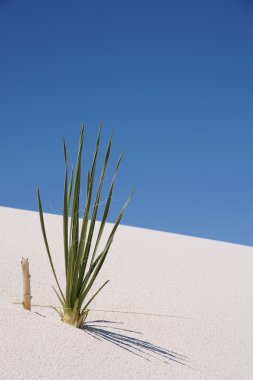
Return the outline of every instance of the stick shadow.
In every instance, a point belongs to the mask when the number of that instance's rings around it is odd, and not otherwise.
[[[107,341],[125,350],[146,360],[150,361],[151,358],[156,359],[162,360],[164,363],[169,364],[176,363],[181,365],[188,366],[188,358],[185,356],[170,350],[157,346],[150,342],[143,340],[137,338],[132,336],[126,335],[123,333],[129,333],[141,335],[142,333],[136,331],[130,330],[124,328],[118,327],[119,324],[122,325],[124,324],[116,322],[103,320],[94,320],[96,321],[86,322],[82,328],[84,332],[88,334],[94,338],[103,341]]]

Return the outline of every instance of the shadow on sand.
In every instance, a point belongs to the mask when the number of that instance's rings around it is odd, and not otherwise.
[[[136,334],[141,335],[142,333],[118,327],[119,324],[123,324],[122,322],[120,323],[110,321],[102,320],[94,320],[96,321],[87,322],[83,327],[84,332],[101,341],[103,340],[108,341],[146,360],[150,361],[150,358],[158,359],[162,361],[167,364],[177,363],[185,366],[189,366],[187,357],[175,352],[155,345],[147,341],[139,339],[138,338],[123,334],[124,333],[132,333]]]

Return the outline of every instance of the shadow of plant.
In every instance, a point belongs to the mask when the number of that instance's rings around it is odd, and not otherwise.
[[[83,327],[84,332],[101,341],[108,341],[129,352],[143,358],[144,359],[150,361],[150,357],[161,360],[167,364],[177,363],[186,366],[188,366],[187,362],[188,360],[186,356],[180,354],[170,350],[157,346],[150,342],[133,337],[122,333],[132,333],[136,334],[141,335],[142,333],[118,327],[119,324],[123,324],[122,322],[120,323],[110,321],[102,320],[94,320],[96,321],[87,322]],[[118,330],[116,331],[110,331],[112,330]]]

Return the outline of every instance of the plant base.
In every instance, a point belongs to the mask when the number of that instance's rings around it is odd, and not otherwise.
[[[63,315],[61,320],[65,323],[77,328],[81,328],[88,314],[88,310],[85,312],[81,314],[80,313],[79,311],[71,310],[67,310],[69,311],[65,311]]]

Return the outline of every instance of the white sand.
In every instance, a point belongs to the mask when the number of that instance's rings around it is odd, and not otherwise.
[[[0,379],[141,379],[194,379],[249,380],[253,378],[253,248],[249,247],[136,228],[121,226],[97,282],[97,286],[107,279],[111,280],[92,305],[92,309],[129,311],[139,313],[167,315],[167,317],[99,311],[90,312],[88,319],[88,330],[79,330],[62,323],[55,312],[50,309],[33,307],[32,312],[24,311],[20,305],[12,305],[11,301],[22,301],[22,278],[20,261],[23,256],[29,258],[32,286],[33,303],[58,305],[51,287],[54,283],[41,234],[38,213],[0,207],[0,295],[1,299],[0,322]],[[62,220],[60,216],[46,215],[45,220],[52,253],[59,271],[63,274]],[[65,277],[59,276],[62,283]]]

